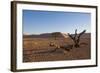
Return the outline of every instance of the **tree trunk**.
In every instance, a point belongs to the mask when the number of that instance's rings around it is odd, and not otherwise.
[[[74,46],[77,48],[81,46],[77,43],[76,42]]]

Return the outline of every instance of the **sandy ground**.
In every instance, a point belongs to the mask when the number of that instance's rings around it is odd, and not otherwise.
[[[72,45],[73,43],[73,41],[69,38],[65,39],[67,38],[57,38],[57,40],[55,40],[51,38],[24,38],[23,43],[23,48],[24,46],[23,51],[23,62],[33,62],[48,61],[53,61],[68,60],[77,60],[86,59],[90,59],[91,57],[90,53],[91,55],[90,49],[91,51],[90,47],[91,48],[90,38],[81,38],[80,43],[80,47],[78,48],[73,47],[72,50],[71,48],[67,48],[71,50],[68,51],[67,51],[61,48],[57,48],[55,51],[55,47],[50,46],[50,42],[54,42],[58,45],[63,46],[68,45]]]

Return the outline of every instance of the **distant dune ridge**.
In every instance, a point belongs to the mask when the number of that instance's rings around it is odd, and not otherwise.
[[[57,32],[52,32],[54,33],[49,33],[37,34],[39,35],[35,34],[23,34],[23,37],[26,38],[52,38],[54,36],[51,34],[56,33],[58,34],[56,36],[60,38],[69,38],[68,34],[67,33]],[[83,34],[81,38],[88,38],[92,35],[90,33],[87,33]],[[72,35],[74,35],[73,33]]]
[[[26,34],[25,33],[23,37],[26,38],[52,38],[53,36],[52,35],[53,33],[57,33],[57,37],[68,38],[68,37],[67,33],[55,32],[51,33],[47,33],[39,34],[40,35],[33,34],[29,35],[28,33],[28,35]]]

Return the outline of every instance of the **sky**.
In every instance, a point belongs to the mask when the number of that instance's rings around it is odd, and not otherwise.
[[[89,13],[72,12],[68,12],[52,11],[44,11],[28,10],[23,10],[23,33],[26,34],[38,34],[47,33],[56,32],[71,33],[73,34],[75,31],[76,28],[78,32],[80,32],[84,30],[85,29],[87,33],[91,31],[91,14]]]

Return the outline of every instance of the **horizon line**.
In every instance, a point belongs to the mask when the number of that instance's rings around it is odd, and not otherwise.
[[[34,33],[36,34],[30,33],[23,33],[23,35],[38,35],[45,34],[56,33],[54,32],[46,32],[48,33],[45,32],[43,33]],[[65,32],[64,32],[60,32],[58,33],[69,34]],[[92,33],[90,32],[85,32],[88,33]],[[74,33],[69,33],[72,34],[76,34]],[[79,33],[78,32],[78,34],[79,34]]]

